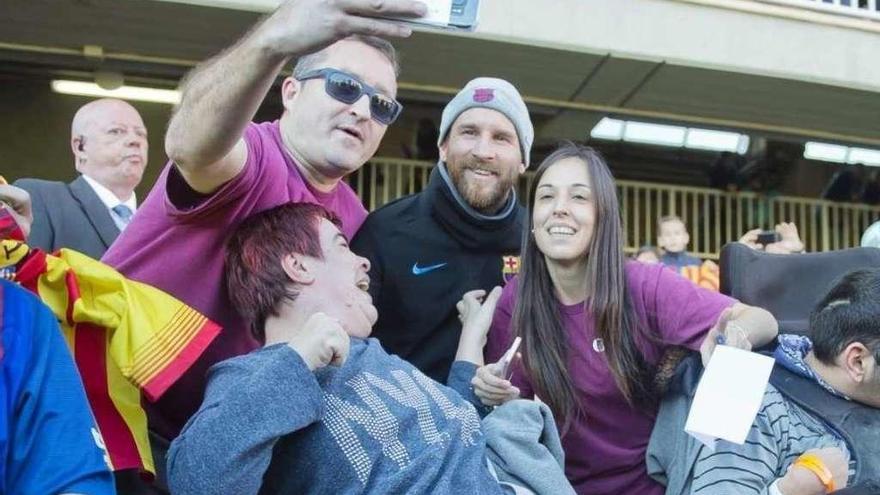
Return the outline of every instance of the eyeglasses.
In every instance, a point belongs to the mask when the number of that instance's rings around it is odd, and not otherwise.
[[[325,80],[325,90],[328,95],[339,101],[350,105],[355,103],[365,94],[369,96],[369,106],[372,118],[381,124],[389,125],[395,121],[402,110],[402,105],[394,99],[383,94],[370,85],[363,82],[355,76],[340,70],[329,68],[325,68],[307,72],[296,79],[302,81],[321,78]]]

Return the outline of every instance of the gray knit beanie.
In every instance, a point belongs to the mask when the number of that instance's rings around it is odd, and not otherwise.
[[[449,102],[443,110],[439,132],[438,147],[444,142],[451,127],[460,114],[469,109],[477,107],[492,109],[504,114],[513,124],[517,133],[524,165],[528,168],[530,160],[530,152],[534,137],[534,131],[527,108],[518,90],[510,83],[502,79],[486,77],[481,77],[472,80]]]

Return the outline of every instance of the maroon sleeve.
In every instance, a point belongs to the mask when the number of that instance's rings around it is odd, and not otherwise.
[[[674,271],[658,265],[648,265],[632,263],[627,265],[629,282],[639,292],[633,296],[641,301],[648,316],[648,320],[665,344],[685,346],[693,350],[698,350],[707,332],[715,323],[723,310],[734,305],[738,301],[723,294],[700,287]]]
[[[259,181],[264,180],[278,180],[271,177],[263,159],[265,136],[260,132],[258,124],[250,123],[246,128],[243,137],[247,147],[247,159],[241,171],[233,178],[219,187],[216,191],[206,194],[194,190],[185,180],[173,162],[169,162],[166,187],[168,204],[173,208],[172,214],[177,217],[185,217],[199,215],[225,208],[235,203],[248,193],[256,188]]]

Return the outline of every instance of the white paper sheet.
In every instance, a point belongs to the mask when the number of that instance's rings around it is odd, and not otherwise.
[[[759,410],[768,383],[774,360],[770,357],[719,344],[711,357],[698,386],[685,426],[685,431],[713,450],[717,439],[722,439],[739,444],[743,444]]]

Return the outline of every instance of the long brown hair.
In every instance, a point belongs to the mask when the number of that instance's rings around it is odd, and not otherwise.
[[[543,253],[539,250],[532,232],[535,193],[542,176],[551,166],[563,159],[577,158],[587,167],[596,208],[596,222],[587,257],[586,278],[587,295],[586,316],[593,319],[597,335],[604,343],[605,355],[616,384],[627,401],[635,407],[647,407],[657,401],[651,383],[651,367],[637,346],[637,339],[655,340],[651,334],[640,329],[632,310],[625,279],[622,224],[614,179],[602,156],[591,148],[571,143],[564,143],[543,161],[537,170],[529,192],[532,204],[529,210],[529,226],[524,233],[517,299],[512,322],[514,332],[522,338],[524,364],[535,392],[552,410],[562,425],[564,435],[573,419],[583,414],[569,368],[569,336],[562,323],[558,301]]]

